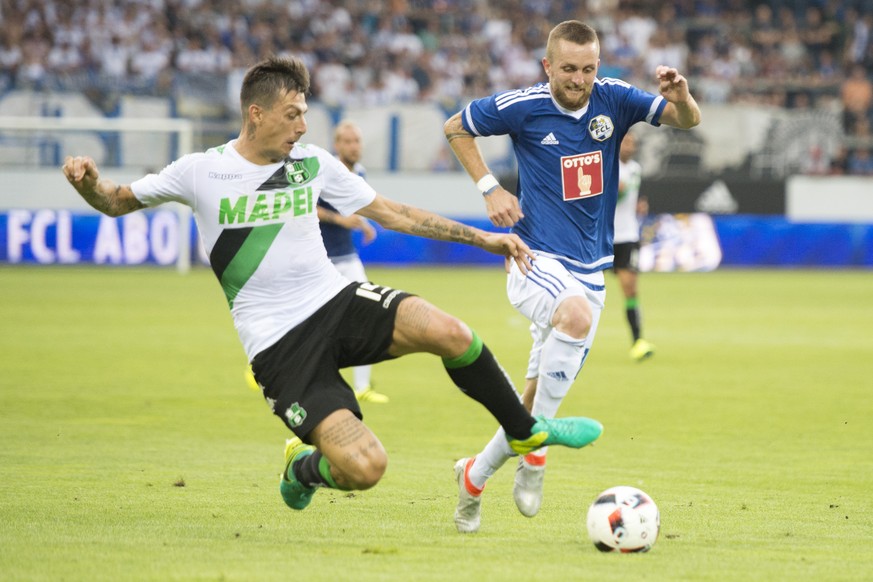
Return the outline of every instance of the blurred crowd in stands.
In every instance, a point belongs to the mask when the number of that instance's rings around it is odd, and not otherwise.
[[[556,23],[573,17],[593,24],[602,37],[600,77],[612,76],[654,91],[653,70],[658,63],[675,66],[689,78],[693,90],[701,103],[757,103],[792,109],[827,108],[841,112],[849,149],[827,170],[834,173],[873,174],[871,127],[873,112],[873,0],[775,0],[767,3],[748,0],[676,0],[669,2],[605,0],[0,0],[0,94],[11,89],[70,90],[86,92],[106,111],[112,111],[112,97],[124,93],[165,96],[194,95],[221,103],[222,114],[236,118],[235,95],[227,96],[227,84],[263,56],[290,53],[305,59],[313,75],[312,99],[337,109],[350,103],[372,105],[429,101],[452,113],[469,99],[545,80],[540,61],[549,29]]]

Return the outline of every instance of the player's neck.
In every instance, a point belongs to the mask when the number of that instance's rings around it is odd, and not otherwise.
[[[246,139],[244,133],[231,143],[238,154],[246,160],[256,165],[271,165],[283,161],[284,157],[276,157],[277,153],[264,150],[259,147],[256,141]]]

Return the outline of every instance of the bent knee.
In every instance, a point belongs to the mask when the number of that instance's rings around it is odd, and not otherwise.
[[[380,454],[375,454],[362,458],[351,467],[347,467],[344,473],[344,484],[347,488],[357,490],[365,490],[373,487],[380,481],[387,468],[387,456],[383,452]]]
[[[443,325],[443,332],[442,337],[446,352],[444,356],[455,357],[464,353],[469,348],[473,338],[472,330],[462,321],[452,316],[447,316]]]
[[[411,297],[400,304],[395,324],[393,343],[388,352],[395,356],[424,351],[443,357],[455,357],[465,352],[472,340],[472,332],[465,323],[435,307],[426,301],[416,297]]]
[[[562,301],[555,313],[552,321],[553,327],[562,333],[574,338],[582,339],[587,337],[593,322],[593,316],[591,307],[587,299],[582,296],[571,296]]]

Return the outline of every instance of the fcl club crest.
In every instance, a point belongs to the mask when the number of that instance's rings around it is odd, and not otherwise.
[[[562,157],[561,162],[563,200],[568,201],[581,199],[599,195],[603,193],[603,156],[600,150],[592,152]]]
[[[590,134],[593,139],[599,142],[602,142],[611,137],[614,131],[614,125],[612,121],[608,116],[603,115],[599,115],[590,121],[588,128]]]
[[[311,178],[310,172],[303,160],[291,160],[285,163],[286,178],[290,184],[298,185],[308,182]]]

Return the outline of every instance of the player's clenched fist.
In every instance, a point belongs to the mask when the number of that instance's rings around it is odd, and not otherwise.
[[[120,186],[111,181],[100,178],[96,163],[91,157],[85,156],[71,157],[67,156],[61,169],[72,186],[76,189],[86,202],[99,211],[109,216],[119,216],[145,207],[133,194],[128,184]]]
[[[669,101],[674,102],[678,100],[685,100],[689,97],[688,86],[686,78],[679,73],[677,69],[661,65],[656,68],[656,77],[659,83],[659,90],[662,96]]]
[[[81,190],[82,188],[91,189],[96,185],[99,175],[96,164],[92,158],[87,156],[79,156],[75,157],[67,156],[62,167],[63,172],[67,179],[77,190]]]

